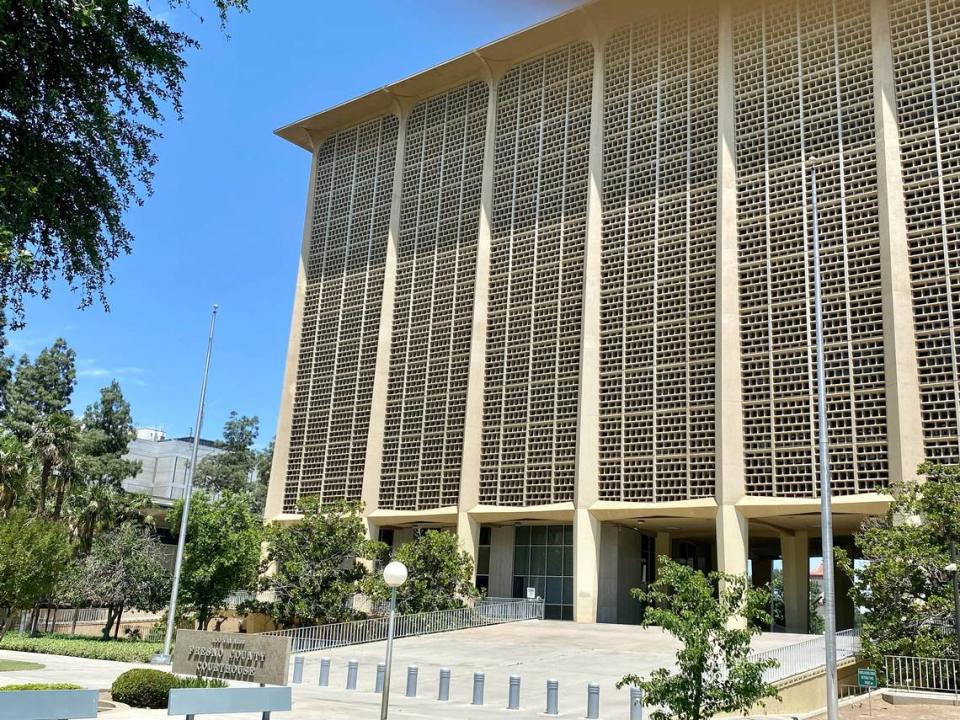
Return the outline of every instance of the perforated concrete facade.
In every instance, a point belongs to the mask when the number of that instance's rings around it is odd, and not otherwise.
[[[281,129],[279,135],[313,152],[313,166],[267,518],[295,520],[297,501],[306,495],[363,500],[370,527],[455,526],[465,549],[476,555],[480,525],[570,524],[573,544],[573,618],[594,620],[598,601],[601,527],[646,522],[659,552],[687,531],[701,561],[732,572],[746,571],[751,533],[771,532],[780,518],[812,518],[819,512],[809,176],[813,162],[818,167],[832,476],[838,511],[851,518],[883,510],[887,483],[913,479],[922,459],[960,462],[960,360],[957,353],[960,265],[956,220],[960,199],[960,0],[691,0],[689,4],[598,0],[430,70]],[[798,534],[781,537],[790,558],[806,551]]]

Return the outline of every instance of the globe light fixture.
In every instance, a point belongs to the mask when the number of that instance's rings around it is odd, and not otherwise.
[[[392,561],[383,569],[383,577],[385,584],[391,588],[391,596],[385,664],[384,682],[381,701],[381,720],[387,720],[391,677],[392,655],[395,625],[396,597],[397,588],[401,586],[408,579],[408,571],[405,565],[398,561]]]

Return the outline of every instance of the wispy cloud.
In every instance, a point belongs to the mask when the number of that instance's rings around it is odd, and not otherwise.
[[[110,378],[129,385],[142,386],[148,385],[146,381],[142,376],[147,372],[144,368],[132,366],[108,367],[99,365],[96,360],[85,360],[78,363],[77,376],[91,378]]]

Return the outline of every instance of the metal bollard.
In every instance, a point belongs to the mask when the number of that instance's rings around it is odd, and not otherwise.
[[[516,675],[511,675],[509,678],[508,704],[507,709],[514,710],[520,710],[520,676]]]
[[[595,720],[599,719],[600,705],[600,691],[599,684],[591,681],[588,686],[587,712],[586,717],[590,720]]]
[[[304,660],[303,656],[296,656],[294,660],[293,678],[292,681],[294,684],[298,684],[302,683],[303,676]]]
[[[643,694],[642,689],[635,687],[630,687],[630,720],[643,720]]]
[[[374,693],[383,693],[386,664],[382,662],[377,664],[375,686]]]
[[[408,666],[406,689],[406,697],[416,697],[417,693],[418,667],[415,665]]]
[[[473,678],[473,686],[472,705],[482,706],[484,703],[484,694],[485,674],[482,672],[475,672]]]
[[[438,701],[448,701],[449,697],[451,670],[448,668],[440,668],[439,679]]]
[[[348,670],[346,686],[346,690],[357,690],[357,684],[358,668],[359,664],[358,660],[352,659],[348,661]]]
[[[328,657],[322,657],[321,662],[319,680],[319,687],[329,687],[329,679],[331,659]]]
[[[555,716],[559,714],[558,709],[558,680],[554,679],[548,679],[547,684],[546,707],[545,714]]]

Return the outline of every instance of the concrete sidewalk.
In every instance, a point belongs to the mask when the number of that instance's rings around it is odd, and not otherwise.
[[[543,716],[547,678],[558,679],[560,717],[584,718],[588,682],[600,683],[602,719],[629,718],[629,691],[614,688],[618,679],[629,673],[645,674],[658,667],[673,665],[677,643],[660,629],[620,625],[584,625],[555,621],[531,621],[396,640],[391,693],[391,718],[447,718],[465,720],[499,717],[531,719]],[[304,683],[293,686],[294,712],[274,714],[275,720],[362,720],[379,718],[380,696],[373,693],[376,665],[384,659],[385,643],[380,642],[305,655]],[[0,684],[28,682],[72,682],[96,689],[107,689],[117,675],[129,668],[148,666],[56,656],[0,651],[0,657],[43,663],[46,669],[0,673]],[[117,709],[101,713],[106,719],[127,720],[167,717],[166,710]],[[779,634],[765,634],[755,639],[754,649],[765,650],[799,642],[811,636]],[[509,675],[518,673],[521,677],[521,711],[506,711]],[[485,706],[471,706],[472,675],[476,670],[486,673]],[[452,669],[450,701],[444,704],[436,700],[440,667]],[[404,698],[407,665],[416,664],[419,670],[418,697]],[[347,664],[352,657],[360,662],[358,691],[345,691]],[[331,656],[330,688],[317,687],[321,655]],[[246,717],[236,714],[222,719]],[[202,716],[214,720],[220,716]]]

